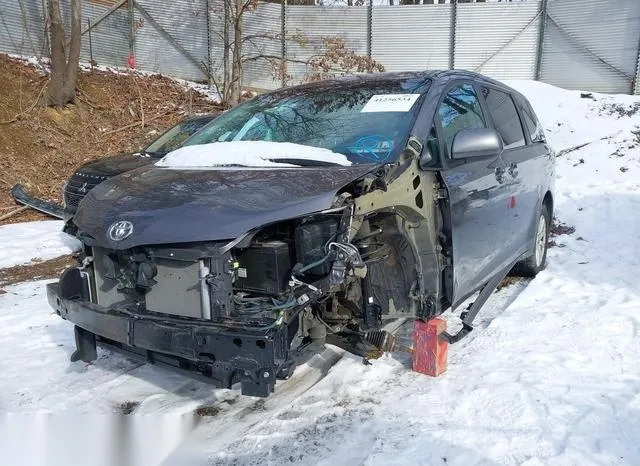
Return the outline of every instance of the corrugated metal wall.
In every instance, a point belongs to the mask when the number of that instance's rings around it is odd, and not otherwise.
[[[291,76],[291,83],[302,82],[311,70],[307,64],[311,59],[322,52],[322,37],[340,37],[346,40],[347,46],[358,54],[367,55],[367,9],[363,7],[351,7],[287,6],[286,11],[286,30],[287,42],[286,49],[287,59],[293,60],[288,65],[288,72]],[[296,40],[292,37],[299,34],[304,35],[304,42]]]
[[[46,0],[0,0],[0,50],[21,55],[42,57],[48,55],[48,41],[45,36],[45,10]],[[90,47],[94,59],[98,64],[109,65],[126,66],[129,47],[129,26],[127,8],[123,7],[112,14],[91,30],[91,48],[89,38],[89,33],[84,34],[81,43],[81,60],[88,62],[91,58]],[[101,15],[109,10],[108,6],[85,0],[82,5],[82,31],[88,30],[88,21],[95,22]],[[70,0],[60,0],[61,12],[68,25],[70,16]]]
[[[15,54],[31,56],[48,56],[48,51],[45,41],[44,20],[44,9],[42,0],[0,0],[0,51]]]
[[[282,45],[281,41],[282,23],[282,9],[280,4],[261,4],[255,11],[246,13],[243,19],[244,35],[243,53],[247,60],[244,67],[243,78],[243,84],[262,89],[274,89],[280,87],[282,82],[277,72],[282,61],[276,57],[282,57]],[[262,56],[268,58],[257,58]]]
[[[637,65],[640,39],[640,0],[617,0],[613,3],[578,0],[548,0],[540,79],[551,84],[572,89],[586,89],[594,91],[624,93],[632,92]]]
[[[191,80],[200,81],[207,81],[206,68],[208,61],[207,0],[181,0],[177,1],[135,0],[135,20],[138,25],[135,35],[135,46],[137,65],[140,69],[156,72]],[[164,34],[160,28],[165,29]]]
[[[479,3],[453,5],[339,6],[287,6],[285,12],[287,69],[291,77],[288,84],[304,81],[310,72],[308,61],[322,53],[324,37],[342,37],[350,49],[360,55],[369,54],[389,71],[448,68],[452,62],[454,67],[477,71],[501,79],[534,78],[537,70],[540,80],[563,87],[608,92],[640,92],[639,50],[640,46],[640,0],[548,0],[545,14],[541,14],[542,0],[529,0],[520,2]],[[132,18],[125,4],[91,30],[92,58],[100,65],[126,67],[130,48],[132,23],[135,27],[134,46],[138,69],[204,82],[211,76],[222,79],[223,59],[223,0],[129,0],[136,3]],[[281,86],[281,81],[274,71],[282,54],[282,9],[279,3],[261,3],[255,12],[246,13],[243,21],[246,64],[243,85],[260,89],[272,89]],[[0,0],[0,51],[24,55],[48,56],[44,12],[46,0]],[[87,18],[95,23],[118,0],[83,0],[83,30],[87,28]],[[82,40],[81,60],[90,60],[89,37],[86,33]],[[537,57],[541,28],[545,31],[541,57]],[[61,0],[63,12],[68,21],[70,0]],[[454,49],[450,38],[455,27]],[[255,59],[260,54],[269,58]]]
[[[212,72],[215,82],[223,82],[224,64],[224,0],[210,0],[209,4],[210,22],[209,26],[210,30],[210,48],[209,53]],[[230,30],[229,33],[232,41],[233,39],[233,30]],[[229,53],[229,63],[231,59],[231,55]]]
[[[111,14],[85,34],[81,40],[81,61],[89,62],[91,58],[99,65],[105,65],[126,67],[129,53],[130,24],[127,7],[123,6]],[[83,22],[82,31],[88,30],[88,19],[93,25],[104,14],[109,10],[108,6],[98,4],[88,1],[84,1],[82,7]],[[63,11],[69,8],[69,0],[62,2]],[[91,37],[91,46],[90,48],[89,33]]]
[[[427,5],[383,6],[373,8],[372,21],[372,58],[383,64],[387,71],[414,71],[430,69],[449,69],[451,18],[451,5],[445,5]]]
[[[636,94],[640,94],[640,51],[638,55],[638,60],[636,66],[636,73],[633,93]]]
[[[541,14],[539,1],[528,1],[517,3],[494,3],[490,4],[474,3],[457,5],[456,18],[454,68],[479,72],[498,79],[534,79],[537,49]]]

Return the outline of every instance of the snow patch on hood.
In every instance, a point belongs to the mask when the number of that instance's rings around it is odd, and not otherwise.
[[[311,161],[326,162],[347,166],[352,165],[345,155],[334,152],[328,149],[283,142],[253,141],[231,141],[197,145],[185,146],[169,153],[155,164],[159,167],[176,168],[205,168],[238,165],[250,167],[296,167],[295,163],[275,162],[271,159],[299,159]]]

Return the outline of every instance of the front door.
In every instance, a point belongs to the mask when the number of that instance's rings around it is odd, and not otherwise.
[[[505,260],[504,242],[506,233],[507,209],[509,194],[506,167],[500,155],[471,158],[464,160],[452,160],[450,156],[453,139],[458,132],[464,129],[482,128],[487,127],[487,121],[473,84],[464,82],[453,85],[448,91],[439,105],[436,117],[439,134],[447,168],[443,171],[443,179],[447,189],[450,218],[451,240],[453,274],[449,290],[452,307],[456,307],[459,303],[485,283],[490,276],[502,267]]]

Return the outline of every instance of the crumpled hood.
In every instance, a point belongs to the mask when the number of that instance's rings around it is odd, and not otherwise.
[[[347,184],[370,172],[376,165],[367,164],[344,167],[327,167],[272,169],[233,168],[209,170],[177,170],[150,166],[131,171],[105,181],[90,191],[80,204],[73,221],[87,243],[113,249],[125,249],[141,245],[180,243],[234,239],[253,228],[270,223],[297,217],[329,208],[337,192]],[[119,221],[130,221],[133,226],[133,233],[122,241],[113,241],[108,234],[109,227]]]

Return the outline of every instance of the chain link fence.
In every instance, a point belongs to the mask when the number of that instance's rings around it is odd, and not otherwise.
[[[460,68],[480,72],[498,79],[536,79],[566,88],[618,93],[640,93],[640,0],[530,0],[519,2],[377,6],[368,1],[358,7],[289,5],[277,1],[261,2],[255,10],[244,14],[242,24],[243,63],[243,86],[259,89],[272,89],[306,80],[311,72],[309,62],[323,52],[323,39],[339,36],[355,54],[373,58],[388,71]],[[83,0],[82,60],[105,66],[130,67],[190,80],[217,83],[232,59],[229,44],[235,40],[233,28],[225,28],[225,0],[174,0],[168,3],[149,0]],[[27,56],[48,56],[46,0],[0,0],[0,51]],[[61,0],[63,16],[69,18],[70,0]],[[283,79],[282,66],[285,62],[287,74]]]

